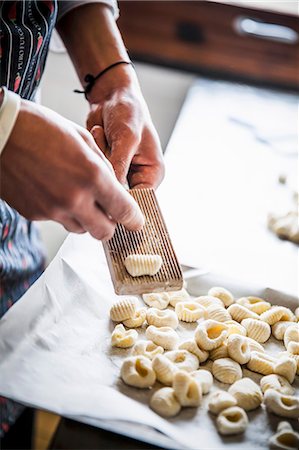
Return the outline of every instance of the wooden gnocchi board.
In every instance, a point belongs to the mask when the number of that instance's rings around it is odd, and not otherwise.
[[[154,191],[153,189],[133,189],[129,191],[140,207],[145,218],[145,224],[142,230],[138,231],[129,231],[121,224],[117,225],[114,236],[108,241],[103,243],[105,253],[109,269],[115,292],[120,295],[128,294],[139,295],[145,293],[178,290],[182,288],[183,282],[182,272],[176,255]],[[161,268],[157,274],[153,276],[132,277],[127,271],[124,265],[125,258],[131,254],[157,254],[161,256],[163,262]]]

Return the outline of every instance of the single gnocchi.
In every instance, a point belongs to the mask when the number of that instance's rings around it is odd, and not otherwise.
[[[237,406],[237,401],[235,397],[226,391],[220,390],[218,391],[213,392],[209,400],[208,407],[209,411],[213,414],[217,415],[222,411],[230,407]]]
[[[170,387],[165,387],[156,391],[152,396],[150,400],[150,406],[155,412],[164,417],[173,417],[177,415],[181,410],[181,406],[178,400],[175,395],[174,389]]]
[[[152,362],[147,358],[143,356],[132,356],[125,359],[122,365],[121,370],[121,377],[126,384],[138,388],[147,388],[153,386],[156,380],[156,376],[155,372],[152,367]]]
[[[268,310],[271,308],[271,303],[268,302],[258,297],[250,296],[248,297],[243,297],[237,300],[237,303],[242,305],[259,315]]]
[[[282,394],[277,391],[273,389],[268,389],[264,396],[264,402],[266,407],[268,411],[272,412],[277,415],[282,417],[298,419],[299,415],[299,398],[294,396],[286,395]]]
[[[170,305],[174,307],[175,307],[178,302],[182,302],[190,300],[190,297],[187,291],[184,288],[179,291],[172,291],[168,292],[169,300]]]
[[[272,389],[277,391],[282,394],[287,395],[293,395],[295,391],[295,390],[287,380],[283,377],[279,375],[275,374],[271,374],[261,378],[260,382],[260,386],[264,394],[268,389]]]
[[[241,323],[243,319],[250,318],[259,319],[260,316],[254,312],[242,305],[237,303],[235,303],[230,306],[229,306],[227,310],[231,316],[233,320],[237,321],[237,322]]]
[[[138,338],[138,334],[136,330],[126,330],[122,324],[118,324],[113,331],[111,337],[111,345],[116,347],[123,348],[128,348],[133,346],[136,342]]]
[[[130,318],[123,321],[123,323],[126,327],[130,328],[134,328],[141,327],[145,321],[146,317],[146,310],[145,308],[141,308],[136,311],[135,312],[134,316]]]
[[[232,384],[228,390],[228,393],[232,395],[236,398],[238,406],[242,408],[247,411],[253,410],[259,407],[263,400],[263,395],[261,390],[259,386],[253,381],[249,378],[246,377],[239,380]]]
[[[151,341],[149,340],[143,340],[138,342],[137,342],[134,346],[132,350],[132,356],[142,355],[150,359],[151,360],[156,356],[159,354],[163,354],[164,353],[164,349],[160,346],[158,346]]]
[[[289,326],[294,324],[294,322],[288,321],[277,321],[272,327],[272,333],[274,337],[278,340],[283,340],[285,332]]]
[[[224,341],[220,346],[210,351],[210,352],[209,356],[212,361],[214,361],[221,358],[225,358],[229,357],[227,341]]]
[[[285,332],[283,340],[284,340],[284,344],[287,349],[289,342],[295,342],[299,343],[299,326],[298,324],[294,324],[294,325],[288,327]]]
[[[261,344],[257,342],[253,339],[246,336],[246,340],[248,343],[251,351],[258,351],[256,352],[264,353],[265,351],[264,347]]]
[[[178,370],[183,370],[189,372],[195,371],[199,366],[199,362],[197,357],[193,354],[186,350],[175,350],[165,353],[165,357],[166,357],[175,365]]]
[[[158,327],[151,325],[146,329],[146,337],[157,345],[162,347],[166,350],[172,350],[176,347],[177,347],[179,340],[179,338],[176,332],[170,327]]]
[[[212,372],[215,378],[219,381],[226,384],[232,384],[236,381],[242,378],[242,370],[240,365],[235,361],[229,358],[221,358],[214,361],[212,368]]]
[[[186,407],[196,407],[200,405],[202,400],[202,392],[200,383],[193,377],[189,374],[184,371],[177,371],[174,376],[173,383],[173,387],[175,394],[176,398],[178,399],[181,406]]]
[[[196,322],[198,319],[207,317],[206,309],[197,303],[193,301],[191,302],[178,302],[175,307],[175,311],[179,320],[190,323],[192,322]]]
[[[110,317],[112,321],[117,322],[121,322],[125,320],[129,319],[135,315],[136,309],[136,298],[133,297],[129,298],[122,299],[117,302],[113,304],[110,310]]]
[[[287,354],[294,359],[297,367],[296,373],[299,375],[299,343],[297,342],[292,341],[288,343],[287,350]]]
[[[227,335],[227,327],[224,323],[208,319],[208,320],[201,322],[198,326],[195,331],[195,339],[199,347],[207,351],[211,350],[220,346],[225,339]]]
[[[144,303],[150,307],[153,307],[161,310],[166,309],[169,304],[169,297],[167,293],[153,293],[143,294],[142,296]]]
[[[208,295],[215,297],[221,300],[225,307],[229,307],[233,302],[234,304],[234,298],[231,292],[226,289],[222,287],[213,287],[208,291]]]
[[[294,322],[296,320],[294,315],[290,309],[286,307],[282,306],[274,306],[269,309],[269,310],[265,312],[260,315],[260,319],[266,322],[271,326],[280,321],[292,321]]]
[[[128,255],[125,259],[124,264],[127,271],[132,277],[138,277],[146,275],[153,276],[157,274],[161,268],[162,264],[162,259],[160,255],[144,254],[134,254]]]
[[[293,383],[296,373],[297,369],[297,365],[295,360],[291,357],[287,355],[278,359],[274,367],[274,373],[275,373],[282,376],[287,379],[290,383]]]
[[[288,422],[280,422],[277,427],[277,431],[274,435],[270,437],[269,441],[269,445],[272,450],[298,450],[299,446],[299,433],[295,432],[292,427]]]
[[[221,322],[226,322],[231,320],[231,317],[228,311],[224,308],[217,305],[211,305],[206,309],[207,313],[209,319],[215,320]]]
[[[264,353],[254,351],[251,353],[251,357],[250,360],[247,365],[248,369],[254,372],[261,373],[259,374],[266,375],[273,374],[274,370],[277,360],[271,356]]]
[[[209,308],[208,307],[213,305],[217,305],[220,307],[224,307],[224,305],[222,301],[219,298],[208,295],[204,295],[206,296],[200,296],[194,299],[194,301],[198,303],[205,308]]]
[[[249,344],[245,337],[237,334],[235,335],[231,335],[228,337],[227,344],[228,354],[230,358],[234,360],[240,364],[246,364],[250,359],[251,353]]]
[[[249,318],[242,320],[241,325],[245,328],[247,332],[247,336],[255,340],[260,343],[264,343],[270,338],[271,334],[271,328],[269,324],[263,321],[255,319]]]
[[[178,349],[182,350],[186,350],[195,355],[200,363],[204,362],[208,359],[209,355],[207,351],[200,349],[195,341],[196,340],[191,339],[181,343],[178,347]]]
[[[203,395],[204,394],[208,394],[210,390],[213,385],[213,378],[212,374],[208,371],[203,369],[199,369],[191,373],[192,376],[200,383]]]
[[[174,311],[173,311],[169,309],[161,310],[157,308],[149,308],[147,311],[146,315],[146,319],[149,325],[153,325],[157,327],[164,327],[166,326],[175,329],[178,327],[178,320],[177,316]]]
[[[176,373],[177,369],[175,365],[167,358],[163,355],[158,355],[153,359],[152,364],[153,370],[155,371],[157,380],[163,384],[169,386],[171,386],[173,381],[174,374]]]
[[[246,330],[241,324],[234,320],[229,320],[224,323],[227,325],[228,329],[228,336],[232,334],[239,334],[245,336],[246,336],[247,332]]]
[[[246,429],[248,425],[248,418],[246,412],[241,408],[237,406],[233,406],[226,409],[221,412],[217,417],[216,422],[217,428],[220,434],[225,435],[233,435],[243,433]]]

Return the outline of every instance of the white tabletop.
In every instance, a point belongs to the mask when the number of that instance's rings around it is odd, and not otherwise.
[[[292,243],[280,240],[267,229],[267,216],[270,211],[288,208],[291,197],[290,188],[295,190],[298,177],[297,169],[298,135],[298,96],[235,84],[199,79],[190,90],[169,143],[166,154],[166,178],[158,192],[160,202],[172,239],[181,262],[196,267],[203,267],[246,282],[253,282],[298,296],[298,247]],[[278,185],[279,174],[288,174],[289,187]]]

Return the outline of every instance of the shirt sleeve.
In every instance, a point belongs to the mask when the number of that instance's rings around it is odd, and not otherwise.
[[[67,13],[73,9],[83,5],[86,4],[95,3],[99,3],[107,5],[112,10],[115,20],[117,20],[119,16],[119,11],[117,3],[117,0],[85,0],[69,1],[62,0],[58,1],[58,7],[57,22]]]

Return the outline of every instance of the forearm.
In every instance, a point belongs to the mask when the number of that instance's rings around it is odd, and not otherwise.
[[[74,9],[59,21],[57,28],[62,38],[76,70],[82,85],[84,85],[84,78],[87,73],[95,75],[116,61],[129,59],[128,55],[111,11],[107,6],[100,3],[88,4]],[[127,86],[132,80],[136,81],[136,77],[133,69],[129,66],[122,65],[114,68],[103,76],[99,82],[97,82],[88,97],[91,102],[96,102],[108,95],[115,89],[119,89],[121,85]]]

